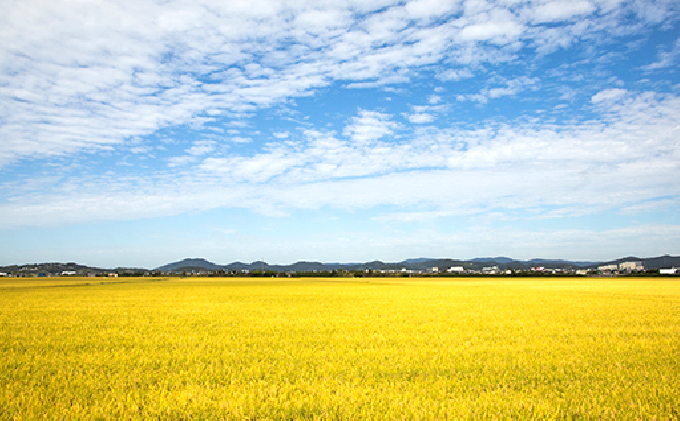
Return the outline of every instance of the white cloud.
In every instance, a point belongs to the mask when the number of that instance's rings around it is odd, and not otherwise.
[[[443,1],[439,0],[417,0],[406,3],[405,8],[406,13],[411,17],[416,18],[427,19],[453,13],[459,10],[460,6],[460,2],[456,0],[447,0]]]
[[[198,156],[204,155],[211,152],[215,149],[215,141],[195,141],[191,148],[186,151],[189,155]]]
[[[441,96],[436,95],[432,95],[427,98],[429,104],[434,105],[435,105],[441,102],[442,100]]]
[[[192,156],[182,156],[178,157],[172,157],[168,159],[168,167],[172,168],[186,165],[190,163],[196,162],[196,158]]]
[[[557,0],[555,1],[551,1],[541,4],[534,8],[530,9],[529,13],[534,22],[551,22],[567,20],[586,14],[590,14],[596,10],[595,6],[590,1],[584,0],[566,1],[568,0]]]
[[[613,102],[625,97],[628,92],[626,89],[614,88],[612,89],[607,89],[599,92],[590,99],[593,104],[608,103]]]
[[[411,123],[418,124],[428,123],[433,121],[436,119],[435,114],[439,114],[446,111],[449,107],[441,103],[440,105],[433,105],[415,106],[411,106],[414,112],[410,114],[403,114]],[[429,103],[437,103],[441,101],[440,97],[432,98],[434,97],[429,97],[428,100]]]
[[[470,208],[465,210],[459,210],[454,212],[441,210],[435,211],[423,211],[401,212],[393,212],[380,215],[371,219],[377,222],[388,223],[400,222],[398,223],[406,223],[428,221],[433,219],[444,218],[455,216],[472,215],[483,212],[485,210],[481,208]]]
[[[490,41],[499,44],[506,44],[518,38],[521,34],[524,28],[523,24],[517,21],[518,19],[506,9],[493,9],[488,13],[483,13],[476,15],[472,21],[464,26],[460,32],[457,38],[463,41]]]
[[[464,68],[462,69],[448,69],[441,72],[437,74],[437,78],[443,81],[456,81],[464,79],[473,77],[474,75],[470,69]]]
[[[293,166],[297,164],[291,157],[287,157],[278,151],[275,151],[271,153],[259,154],[249,159],[241,158],[206,158],[200,166],[200,169],[207,172],[217,174],[222,174],[224,180],[234,182],[263,183],[268,181],[274,177],[280,175]]]
[[[408,115],[409,122],[417,124],[428,123],[434,121],[435,117],[430,114],[424,113],[416,113]]]
[[[646,65],[642,66],[643,70],[651,71],[660,69],[664,69],[674,65],[680,55],[680,38],[678,38],[674,44],[673,48],[669,51],[659,51],[659,60],[653,63]]]
[[[673,0],[660,0],[653,2],[645,2],[639,1],[633,3],[632,7],[638,17],[651,24],[659,24],[669,19],[673,19],[675,14],[677,13],[677,3]]]
[[[519,77],[521,78],[506,80],[500,80],[499,82],[501,86],[484,88],[479,93],[465,96],[458,96],[458,101],[468,100],[480,102],[482,104],[486,104],[490,98],[493,99],[508,96],[514,96],[528,88],[533,88],[538,82],[538,78],[530,78],[526,76]]]
[[[350,137],[354,142],[361,143],[366,143],[377,140],[385,136],[392,135],[400,128],[399,124],[391,120],[391,116],[388,114],[360,109],[358,117],[352,118],[351,122],[345,129],[344,134]]]
[[[290,135],[291,134],[287,131],[283,131],[285,132],[274,132],[273,135],[275,138],[280,139],[285,139],[289,137]]]
[[[622,207],[621,212],[623,214],[635,215],[650,212],[676,212],[680,206],[680,197],[673,197],[675,198],[656,199],[634,203]]]
[[[130,148],[130,152],[134,154],[146,154],[150,152],[153,148],[149,146],[134,146]]]

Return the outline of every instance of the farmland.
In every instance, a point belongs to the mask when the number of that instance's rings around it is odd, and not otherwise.
[[[680,282],[670,280],[614,279],[601,280],[457,279],[266,280],[242,279],[175,279],[157,283],[142,279],[105,283],[72,278],[46,281],[3,280],[0,286],[0,419],[65,418],[311,418],[334,419],[361,418],[572,418],[679,419],[680,409]]]

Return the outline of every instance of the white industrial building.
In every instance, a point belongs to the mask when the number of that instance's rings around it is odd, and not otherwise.
[[[643,271],[644,267],[641,262],[637,261],[626,261],[628,262],[623,262],[619,263],[619,265],[618,269],[621,271],[629,272],[636,271]]]
[[[482,273],[487,274],[498,274],[499,272],[499,267],[497,266],[491,266],[489,267],[483,267],[482,272]]]
[[[611,264],[613,265],[604,265],[598,266],[598,270],[603,272],[608,271],[617,271],[619,268],[619,266],[615,264]]]

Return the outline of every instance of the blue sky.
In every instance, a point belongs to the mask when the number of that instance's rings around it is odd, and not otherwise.
[[[680,254],[680,14],[677,1],[563,0],[363,1],[50,1],[28,0],[4,4],[0,25],[0,265],[49,261],[77,261],[87,265],[154,267],[186,257],[203,257],[218,263],[264,259],[269,262],[401,260],[420,256],[462,258],[497,256],[606,260],[631,255]]]

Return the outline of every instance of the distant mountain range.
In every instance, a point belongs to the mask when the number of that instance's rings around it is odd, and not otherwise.
[[[287,265],[271,265],[263,261],[257,261],[249,263],[239,262],[234,262],[224,265],[217,264],[202,258],[189,258],[161,266],[152,270],[157,271],[226,270],[224,271],[243,270],[255,271],[260,270],[282,272],[286,271],[309,272],[313,271],[352,270],[385,270],[396,269],[423,270],[433,267],[438,267],[441,271],[453,266],[462,266],[464,270],[480,270],[485,267],[497,266],[501,269],[528,269],[534,266],[542,266],[548,269],[594,269],[601,265],[616,264],[627,261],[640,261],[646,269],[654,269],[676,267],[680,267],[680,256],[666,256],[643,258],[631,256],[605,262],[575,261],[536,258],[528,260],[518,260],[506,257],[499,257],[477,258],[466,260],[461,260],[446,258],[413,258],[398,262],[390,262],[374,261],[362,263],[329,263],[302,261]],[[60,273],[64,271],[85,271],[93,273],[99,273],[115,271],[122,272],[133,272],[148,269],[140,268],[118,268],[114,270],[85,266],[74,262],[64,263],[33,263],[0,267],[0,273]]]
[[[161,266],[155,269],[162,271],[187,270],[250,270],[293,271],[323,271],[344,269],[351,270],[379,269],[384,270],[405,268],[415,270],[422,270],[436,266],[443,269],[453,266],[461,266],[465,269],[477,270],[490,266],[497,266],[501,269],[524,269],[536,266],[542,266],[549,269],[558,268],[569,269],[586,268],[595,268],[600,265],[611,264],[616,264],[627,261],[642,261],[645,268],[654,269],[665,267],[680,266],[680,257],[666,256],[650,258],[627,257],[605,262],[581,261],[571,261],[560,259],[550,259],[536,258],[524,261],[505,257],[476,258],[467,260],[459,260],[447,258],[413,258],[398,262],[390,262],[374,261],[362,263],[327,263],[302,261],[287,265],[271,265],[262,261],[258,261],[250,263],[235,262],[224,265],[219,265],[202,258],[191,258]]]

